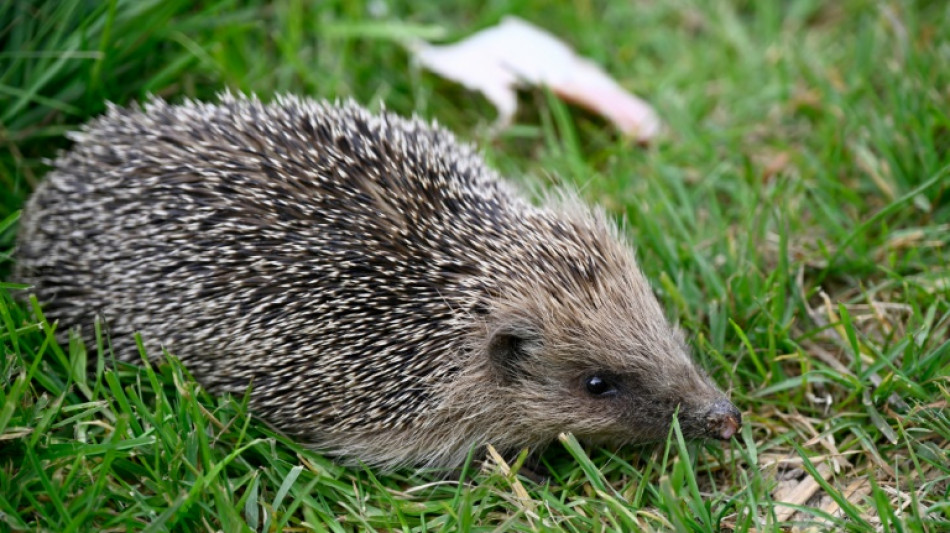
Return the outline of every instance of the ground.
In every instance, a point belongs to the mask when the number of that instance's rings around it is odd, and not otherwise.
[[[533,191],[568,184],[622,221],[661,300],[689,334],[698,358],[744,413],[745,426],[731,444],[684,442],[676,435],[656,446],[618,450],[584,448],[567,435],[541,457],[550,477],[541,485],[517,474],[518,465],[472,462],[457,477],[345,467],[290,442],[246,414],[245,398],[210,397],[174,361],[152,368],[117,365],[110,357],[107,336],[58,344],[37,303],[13,302],[13,282],[0,283],[0,531],[250,530],[567,531],[639,530],[732,531],[818,530],[939,532],[950,530],[950,378],[950,6],[947,2],[847,0],[614,2],[521,0],[486,3],[347,2],[143,0],[139,1],[22,0],[0,4],[0,276],[8,280],[18,211],[47,168],[43,161],[69,145],[63,134],[104,110],[107,101],[126,104],[156,93],[169,99],[210,98],[225,87],[270,97],[279,91],[356,101],[437,120],[480,146],[492,165]],[[482,98],[413,66],[404,46],[408,39],[454,40],[500,20],[514,13],[558,35],[657,107],[667,126],[662,139],[644,148],[619,137],[607,122],[534,89],[523,93],[515,126],[499,134],[491,128],[494,111]]]

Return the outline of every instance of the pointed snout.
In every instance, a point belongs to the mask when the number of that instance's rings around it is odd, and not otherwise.
[[[728,440],[738,432],[742,425],[741,414],[737,408],[732,403],[724,399],[715,402],[706,414],[705,421],[705,428],[708,436],[722,440]]]

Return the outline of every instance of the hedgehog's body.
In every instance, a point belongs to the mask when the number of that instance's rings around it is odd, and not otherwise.
[[[472,446],[488,442],[507,450],[543,444],[565,430],[593,440],[633,442],[663,438],[677,405],[687,434],[730,437],[738,426],[738,413],[694,365],[663,314],[628,250],[602,215],[563,198],[539,209],[523,201],[472,153],[441,129],[389,115],[373,116],[354,105],[330,106],[288,97],[266,107],[255,100],[226,96],[221,103],[172,106],[156,100],[141,110],[114,109],[75,136],[76,146],[61,157],[24,212],[18,252],[18,272],[47,304],[47,314],[67,326],[89,326],[97,313],[107,319],[117,355],[130,361],[137,357],[132,332],[141,331],[153,357],[167,346],[208,389],[241,394],[253,383],[252,410],[283,430],[328,452],[373,464],[457,465]]]

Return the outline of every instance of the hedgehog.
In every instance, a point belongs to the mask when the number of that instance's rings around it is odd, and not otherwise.
[[[250,394],[250,412],[300,442],[344,461],[381,467],[458,467],[475,448],[488,444],[505,453],[540,449],[568,431],[592,445],[622,446],[665,439],[676,416],[686,437],[729,440],[741,426],[741,414],[692,358],[682,333],[667,319],[620,228],[600,209],[585,206],[576,192],[560,189],[532,202],[487,166],[476,151],[436,124],[383,111],[375,114],[350,101],[336,104],[288,95],[263,104],[257,97],[226,93],[212,103],[188,100],[174,105],[157,98],[126,108],[110,105],[107,113],[70,135],[73,147],[60,155],[24,209],[16,252],[16,277],[31,286],[50,318],[87,336],[97,317],[106,323],[119,360],[140,360],[133,333],[140,332],[151,357],[166,350],[180,359],[197,381],[213,393]]]

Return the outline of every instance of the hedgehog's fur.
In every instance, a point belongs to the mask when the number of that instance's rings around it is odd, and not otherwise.
[[[738,412],[693,363],[680,336],[668,323],[626,244],[601,212],[584,207],[570,194],[561,194],[537,208],[523,200],[469,149],[439,127],[385,113],[375,116],[354,104],[331,105],[288,96],[266,106],[254,98],[224,95],[218,104],[191,102],[173,106],[155,98],[141,109],[113,108],[72,136],[76,146],[62,156],[25,209],[17,253],[17,277],[31,284],[53,319],[88,330],[95,314],[107,320],[117,354],[128,361],[137,358],[132,332],[141,331],[152,356],[166,346],[210,391],[242,394],[252,383],[251,410],[282,430],[315,447],[351,460],[384,466],[460,464],[473,445],[491,443],[501,451],[540,446],[568,430],[587,440],[621,443],[665,438],[676,407],[686,435],[730,437],[739,424]],[[587,381],[596,374],[611,390],[599,397],[588,392]]]

